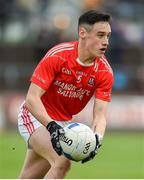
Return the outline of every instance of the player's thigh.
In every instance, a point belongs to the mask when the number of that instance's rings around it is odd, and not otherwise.
[[[68,164],[70,164],[70,161],[66,158],[63,156],[61,156],[57,155],[57,154],[53,148],[51,142],[50,134],[49,133],[46,129],[46,128],[42,126],[43,127],[41,127],[37,129],[36,130],[31,136],[29,140],[29,143],[36,152],[37,153],[43,157],[44,158],[48,160],[50,164],[56,166],[56,165],[60,166],[64,166],[66,163],[68,167]]]
[[[39,155],[33,150],[32,149],[28,149],[27,152],[25,160],[20,176],[20,178],[43,178],[50,168],[51,167],[48,161]]]

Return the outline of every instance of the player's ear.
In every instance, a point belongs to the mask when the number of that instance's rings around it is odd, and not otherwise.
[[[83,27],[79,27],[79,37],[83,39],[86,37],[86,33],[87,33],[86,29]]]

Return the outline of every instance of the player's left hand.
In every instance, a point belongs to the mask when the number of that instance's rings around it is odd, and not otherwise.
[[[96,146],[94,151],[90,152],[89,156],[87,157],[83,160],[82,159],[82,163],[83,163],[87,162],[91,160],[97,155],[98,151],[98,150],[101,146],[101,143],[100,143],[98,135],[97,134],[95,135],[96,139]]]

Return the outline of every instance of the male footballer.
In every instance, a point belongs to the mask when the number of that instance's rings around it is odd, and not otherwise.
[[[78,24],[78,33],[79,37],[78,41],[67,42],[59,44],[50,49],[39,63],[36,68],[31,78],[31,82],[25,101],[21,106],[18,118],[18,127],[21,135],[27,143],[28,147],[24,165],[19,176],[22,179],[36,179],[40,178],[55,179],[63,179],[70,169],[71,161],[62,155],[62,150],[59,141],[59,136],[64,133],[63,127],[72,121],[72,117],[84,108],[92,96],[94,96],[93,117],[91,127],[95,134],[96,138],[96,144],[95,151],[92,151],[87,158],[82,161],[83,164],[94,158],[101,143],[105,132],[106,124],[106,114],[109,102],[111,98],[111,93],[113,82],[113,75],[112,70],[104,54],[109,44],[109,38],[111,33],[110,18],[109,14],[100,13],[94,10],[91,10],[86,12],[79,17]]]

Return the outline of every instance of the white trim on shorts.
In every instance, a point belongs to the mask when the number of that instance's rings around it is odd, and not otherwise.
[[[20,111],[18,115],[18,129],[20,133],[20,134],[26,142],[28,144],[29,139],[33,132],[37,129],[43,126],[29,111],[25,105],[25,102],[21,105],[20,110]],[[55,121],[62,127],[64,127],[70,123],[72,122],[70,121]]]

